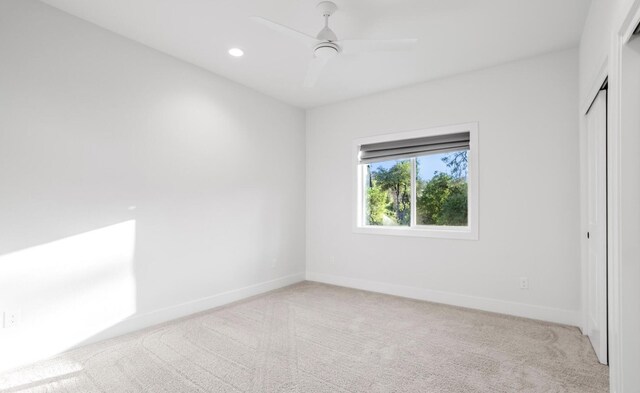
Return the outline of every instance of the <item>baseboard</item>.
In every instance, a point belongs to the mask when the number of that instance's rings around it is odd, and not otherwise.
[[[305,273],[297,273],[272,280],[255,284],[187,302],[140,314],[136,314],[130,317],[102,332],[78,344],[74,348],[101,341],[144,329],[152,326],[225,305],[270,291],[291,285],[305,280]]]
[[[426,289],[365,280],[346,277],[329,275],[311,272],[307,272],[306,279],[312,281],[398,296],[475,309],[557,323],[574,326],[580,326],[580,312],[576,310],[566,310],[500,300]]]

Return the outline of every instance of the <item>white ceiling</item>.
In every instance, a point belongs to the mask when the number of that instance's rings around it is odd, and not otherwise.
[[[335,0],[340,10],[331,18],[331,26],[340,38],[419,38],[413,53],[373,53],[355,56],[340,55],[329,63],[313,89],[302,87],[311,53],[310,49],[301,44],[250,20],[249,16],[262,16],[315,36],[324,23],[315,9],[316,0],[41,0],[46,3],[141,43],[184,60],[296,106],[312,107],[485,67],[577,45],[591,0]],[[228,49],[236,46],[245,50],[245,57],[233,58],[226,53]]]

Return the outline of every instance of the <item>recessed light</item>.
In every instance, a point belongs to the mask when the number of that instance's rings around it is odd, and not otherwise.
[[[238,48],[230,48],[228,52],[231,56],[236,57],[240,57],[244,55],[244,51],[242,49]]]

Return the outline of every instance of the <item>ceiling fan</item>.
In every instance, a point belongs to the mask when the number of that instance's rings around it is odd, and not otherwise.
[[[355,54],[367,52],[384,51],[402,51],[411,49],[418,39],[363,40],[353,39],[339,40],[334,32],[329,26],[329,19],[338,8],[336,4],[330,1],[321,1],[317,6],[325,22],[324,28],[314,37],[277,23],[261,17],[252,17],[251,19],[292,38],[298,40],[312,48],[313,52],[313,58],[310,62],[304,84],[305,87],[313,87],[315,84],[323,68],[331,58],[333,58],[342,53],[349,54]]]

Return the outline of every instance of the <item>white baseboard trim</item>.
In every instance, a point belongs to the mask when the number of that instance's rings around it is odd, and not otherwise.
[[[567,310],[506,301],[501,300],[427,289],[358,279],[341,276],[335,276],[312,272],[307,272],[306,276],[307,280],[340,286],[403,297],[451,305],[533,319],[580,327],[581,315],[578,310]]]
[[[270,291],[291,285],[305,280],[305,273],[298,273],[228,291],[175,305],[145,313],[133,315],[114,326],[86,340],[74,347],[78,347],[130,333],[193,314],[222,306]]]

